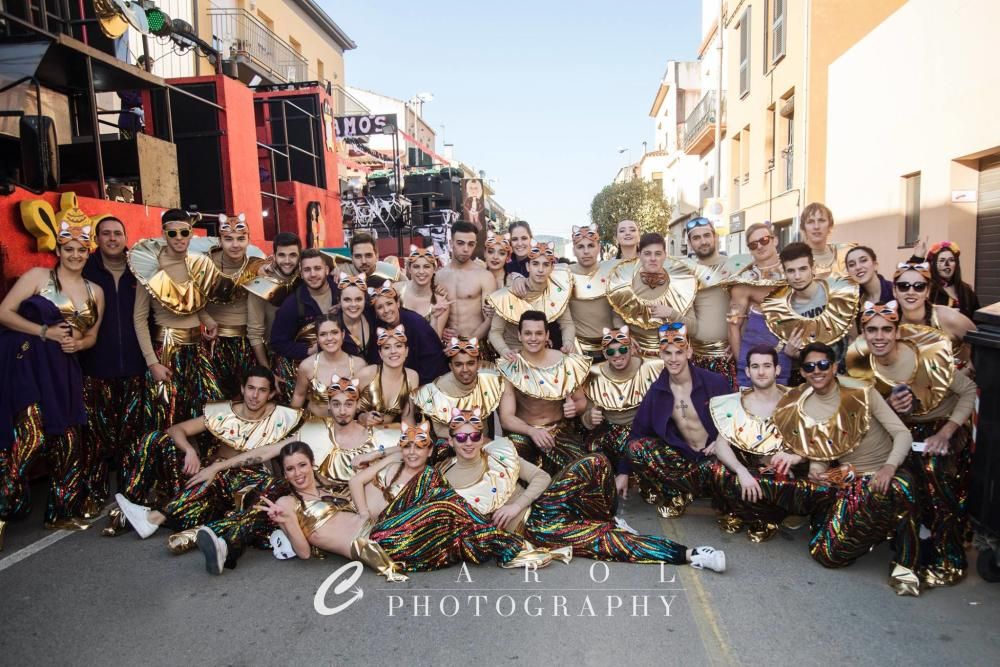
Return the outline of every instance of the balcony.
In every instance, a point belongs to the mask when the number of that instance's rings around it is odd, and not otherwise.
[[[371,113],[369,108],[348,92],[340,85],[334,84],[331,89],[334,102],[334,115],[338,116],[353,115],[366,115]]]
[[[212,22],[213,44],[225,61],[236,67],[239,80],[249,82],[255,74],[263,79],[262,83],[288,83],[308,80],[308,62],[288,44],[282,40],[267,26],[247,11],[242,9],[209,9]]]
[[[683,125],[683,134],[680,143],[685,153],[692,155],[701,155],[714,144],[716,127],[716,93],[713,91],[706,94],[698,103],[688,116]],[[721,131],[725,131],[725,101],[723,97]]]

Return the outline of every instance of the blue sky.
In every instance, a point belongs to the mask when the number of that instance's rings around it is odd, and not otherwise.
[[[329,14],[359,46],[346,54],[346,83],[406,100],[419,92],[432,92],[435,100],[424,105],[424,118],[437,132],[440,151],[443,125],[446,142],[454,143],[456,157],[495,178],[496,198],[507,210],[532,223],[535,232],[568,236],[571,224],[587,224],[591,199],[627,160],[617,149],[630,146],[633,159],[639,159],[643,141],[652,141],[652,121],[647,115],[667,61],[694,59],[700,40],[700,0],[620,0],[616,2],[585,0],[506,0],[499,2],[436,0],[320,1]]]

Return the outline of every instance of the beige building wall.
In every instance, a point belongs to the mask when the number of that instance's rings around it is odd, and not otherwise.
[[[978,158],[1000,152],[1000,87],[996,85],[996,26],[1000,25],[1000,4],[992,0],[954,0],[946,12],[935,0],[910,0],[831,64],[829,71],[829,101],[827,109],[826,198],[836,215],[835,241],[856,240],[870,245],[878,252],[883,273],[889,273],[893,264],[911,253],[904,246],[905,176],[920,173],[919,236],[935,241],[947,239],[957,242],[962,249],[963,279],[972,283],[975,273],[977,203],[953,203],[952,192],[978,189]]]

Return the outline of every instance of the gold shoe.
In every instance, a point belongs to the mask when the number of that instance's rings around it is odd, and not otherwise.
[[[188,529],[173,533],[167,539],[167,546],[171,554],[178,555],[185,553],[192,550],[196,547],[196,535],[199,527]]]
[[[44,527],[51,530],[63,530],[80,531],[87,530],[91,525],[80,518],[74,517],[68,517],[49,522],[45,522]]]
[[[718,515],[716,519],[720,529],[729,534],[734,534],[740,532],[746,523],[739,517],[730,513],[722,513]]]
[[[677,507],[672,504],[662,504],[657,506],[657,513],[663,518],[667,518],[672,519],[681,517],[683,515],[685,507]]]
[[[113,537],[120,535],[129,530],[129,526],[121,509],[116,506],[109,513],[108,520],[108,524],[102,531],[102,536]]]
[[[747,535],[749,540],[753,543],[760,543],[765,542],[773,538],[778,533],[778,525],[773,523],[765,522],[753,522],[747,529]]]
[[[964,579],[966,573],[964,569],[957,568],[950,563],[946,562],[941,564],[931,566],[923,569],[921,578],[924,584],[928,587],[942,587],[955,585]]]
[[[807,525],[809,521],[809,517],[800,515],[787,515],[781,522],[781,526],[791,530],[798,530]]]
[[[525,541],[521,549],[516,556],[506,563],[501,564],[501,568],[510,569],[526,566],[532,566],[536,569],[544,568],[556,560],[568,564],[572,559],[572,546],[551,549],[534,547],[530,542]]]
[[[316,559],[322,560],[327,558],[327,554],[317,546],[312,545],[310,550],[311,552],[310,557]]]
[[[896,590],[897,595],[920,596],[920,579],[914,571],[899,564],[895,564],[891,573],[889,580],[889,585]]]
[[[104,504],[96,499],[92,498],[88,498],[84,503],[83,512],[83,518],[88,520],[97,518],[104,510]]]
[[[353,560],[358,560],[386,578],[387,581],[396,583],[408,581],[408,577],[402,573],[402,569],[400,565],[392,560],[379,544],[365,537],[358,537],[351,543],[350,556]]]

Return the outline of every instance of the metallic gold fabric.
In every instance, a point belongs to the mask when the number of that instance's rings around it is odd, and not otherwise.
[[[824,278],[833,275],[846,276],[847,272],[845,264],[847,253],[859,244],[852,242],[841,244],[828,244],[832,250],[834,255],[833,261],[829,263],[821,263],[817,257],[814,266],[814,275],[818,278]]]
[[[621,260],[613,259],[599,262],[593,274],[588,275],[571,271],[572,289],[572,298],[585,301],[606,297],[609,284],[610,276]]]
[[[490,514],[504,505],[517,489],[520,470],[520,460],[512,442],[506,438],[497,438],[482,448],[483,472],[481,479],[473,485],[461,488],[455,487],[455,491],[475,510],[484,514]],[[446,476],[447,470],[457,463],[454,458],[442,465],[440,469],[442,476]]]
[[[774,266],[763,269],[755,264],[751,265],[747,270],[742,272],[735,276],[730,280],[730,285],[742,285],[750,287],[778,287],[787,285],[780,262],[777,262]]]
[[[187,329],[153,326],[151,330],[151,336],[154,346],[158,345],[162,348],[159,357],[160,363],[174,370],[170,363],[173,354],[179,347],[200,345],[201,339],[201,328],[197,327]]]
[[[160,268],[159,256],[166,246],[165,239],[143,239],[133,246],[127,255],[129,266],[136,278],[153,298],[165,309],[177,315],[187,315],[195,313],[203,308],[208,301],[208,296],[220,275],[211,258],[205,255],[189,252],[186,258],[189,280],[178,284]]]
[[[228,401],[223,401],[206,404],[204,412],[204,420],[206,428],[218,440],[240,453],[275,443],[285,438],[298,426],[302,419],[302,410],[276,405],[270,413],[257,420],[244,419],[235,414],[235,403]]]
[[[895,564],[891,572],[889,579],[890,586],[896,591],[897,595],[919,596],[920,592],[920,579],[916,573],[911,569],[899,564]]]
[[[295,434],[297,439],[309,445],[314,455],[314,462],[324,462],[336,447],[333,436],[333,419],[307,415],[305,420]]]
[[[783,443],[781,433],[770,418],[761,418],[747,411],[743,403],[744,397],[753,391],[749,388],[745,388],[736,393],[713,397],[709,404],[710,413],[717,430],[735,447],[750,454],[771,455],[783,449]],[[788,389],[779,385],[781,392],[786,393]]]
[[[615,411],[622,411],[638,407],[653,383],[663,371],[664,363],[658,359],[641,359],[641,364],[635,374],[624,380],[617,380],[611,377],[608,372],[607,362],[592,365],[589,372],[589,381],[585,387],[585,393],[590,401],[604,410]]]
[[[559,362],[549,367],[537,367],[530,364],[519,353],[513,362],[502,359],[497,361],[497,369],[518,390],[530,397],[548,400],[564,400],[586,381],[592,362],[589,357],[576,354],[563,355]]]
[[[221,338],[245,338],[247,335],[247,325],[229,325],[217,324],[217,335]]]
[[[307,538],[317,531],[338,513],[342,511],[356,512],[347,488],[329,491],[320,498],[299,498],[295,511],[298,522],[304,534]]]
[[[631,327],[638,327],[642,329],[657,329],[664,321],[649,315],[649,307],[655,305],[667,305],[677,312],[678,319],[692,307],[697,289],[698,281],[689,266],[679,261],[667,258],[663,264],[670,278],[667,290],[659,298],[647,300],[636,295],[633,286],[633,280],[639,266],[637,261],[621,261],[611,275],[608,295],[608,299],[614,311]],[[636,336],[634,329],[631,333]]]
[[[899,328],[900,339],[896,342],[913,350],[917,362],[909,378],[895,379],[884,374],[863,337],[859,337],[847,348],[846,361],[848,373],[853,377],[874,382],[875,389],[886,398],[897,384],[906,383],[921,403],[907,417],[921,416],[932,411],[948,394],[955,373],[954,360],[950,339],[942,331],[919,325],[902,324]]]
[[[703,357],[722,358],[732,358],[732,352],[727,341],[701,341],[696,339],[692,339],[692,345],[695,355]]]
[[[501,568],[512,569],[527,566],[537,569],[544,568],[556,560],[567,564],[572,561],[573,551],[571,546],[556,548],[542,548],[534,547],[530,542],[525,541],[524,546],[512,560],[500,564]]]
[[[749,270],[753,265],[753,257],[748,254],[726,256],[725,262],[715,265],[706,265],[691,259],[679,260],[690,268],[698,280],[699,289],[732,285],[737,283],[739,275]]]
[[[49,301],[57,308],[64,319],[72,328],[83,334],[96,324],[98,313],[98,306],[93,294],[90,281],[86,281],[87,299],[82,309],[78,310],[71,298],[66,294],[58,290],[52,276],[38,294]]]
[[[317,468],[321,474],[330,479],[346,482],[350,480],[354,473],[351,462],[356,455],[373,451],[378,444],[385,446],[393,445],[398,442],[398,431],[394,432],[395,436],[382,434],[388,429],[380,429],[370,433],[365,442],[357,448],[348,450],[340,447],[335,438],[335,422],[330,418],[323,418],[310,415],[295,433],[295,437],[309,445],[313,452]]]
[[[542,293],[529,299],[517,297],[506,287],[499,289],[488,296],[487,300],[494,308],[496,314],[511,324],[517,325],[522,314],[529,310],[536,310],[544,313],[548,322],[553,323],[563,314],[567,307],[572,293],[572,274],[567,270],[555,269],[551,274],[548,284]]]
[[[245,294],[241,288],[256,279],[258,271],[266,262],[264,258],[247,255],[244,259],[242,266],[234,272],[230,273],[224,272],[221,267],[222,261],[222,251],[221,246],[210,250],[210,256],[218,271],[217,277],[206,296],[211,303],[220,304],[230,304]]]
[[[447,426],[450,421],[453,409],[470,410],[478,406],[482,411],[482,418],[485,419],[498,408],[504,387],[503,378],[496,370],[482,369],[477,374],[477,382],[473,390],[463,396],[455,397],[444,392],[434,383],[426,384],[411,392],[411,399],[415,406],[428,418],[440,425]]]
[[[350,555],[352,559],[359,560],[379,574],[385,577],[387,581],[395,583],[408,581],[408,577],[401,573],[402,567],[393,561],[377,542],[372,541],[367,537],[358,537],[351,543]]]
[[[854,450],[862,440],[870,425],[870,408],[868,400],[868,389],[845,386],[838,377],[840,396],[840,406],[837,413],[827,421],[818,421],[807,415],[803,407],[806,400],[814,393],[812,388],[804,385],[789,390],[776,406],[772,419],[779,431],[787,448],[793,452],[808,459],[826,461],[834,460]]]
[[[403,377],[398,394],[391,398],[384,395],[382,379],[383,366],[379,364],[372,380],[361,392],[359,403],[359,412],[365,412],[375,410],[382,414],[386,423],[398,420],[402,414],[410,397],[410,388],[405,369],[403,369]]]
[[[276,306],[283,302],[285,298],[293,292],[298,283],[299,277],[298,271],[290,279],[279,276],[274,270],[266,275],[259,275],[243,286],[245,290]]]
[[[859,296],[859,286],[843,277],[832,277],[819,280],[820,288],[825,290],[827,297],[827,304],[822,313],[814,318],[806,318],[798,314],[791,306],[790,300],[793,291],[789,286],[775,289],[763,302],[761,307],[768,329],[784,343],[797,328],[803,328],[803,345],[813,342],[821,342],[829,345],[835,343],[848,334],[858,308]]]

